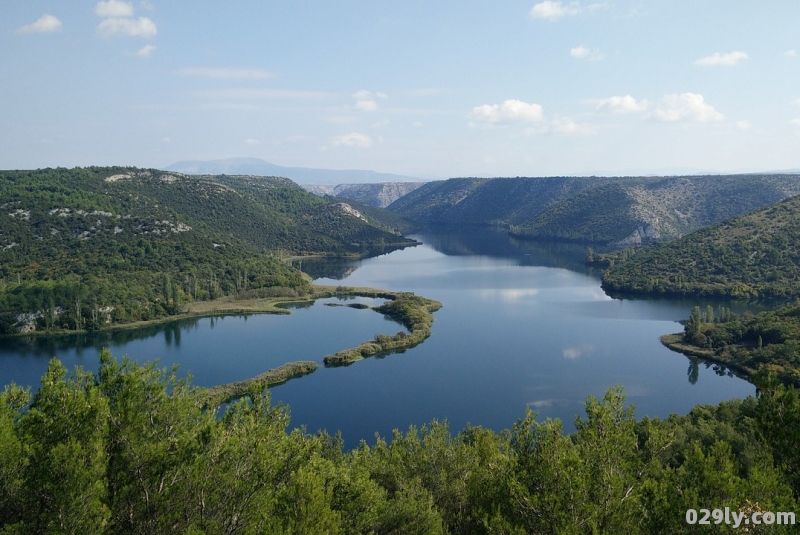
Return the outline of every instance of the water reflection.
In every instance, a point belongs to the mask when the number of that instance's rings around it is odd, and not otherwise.
[[[689,358],[689,367],[687,372],[688,376],[689,383],[693,385],[697,383],[699,375],[699,363],[698,359],[694,358]]]
[[[562,268],[599,278],[599,272],[585,267],[586,245],[529,241],[510,237],[505,230],[489,228],[474,228],[466,230],[450,229],[413,236],[435,251],[451,256],[483,256],[512,259],[519,265]],[[364,260],[356,260],[317,258],[292,261],[292,265],[306,273],[314,279],[342,280],[349,277],[363,265]]]

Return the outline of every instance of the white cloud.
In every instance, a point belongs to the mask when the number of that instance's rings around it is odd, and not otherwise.
[[[259,69],[219,68],[204,68],[186,68],[176,71],[176,74],[183,76],[188,76],[208,78],[241,80],[254,79],[265,79],[272,78],[276,75],[268,71]]]
[[[95,14],[103,18],[117,18],[132,17],[134,13],[134,9],[131,3],[118,0],[99,1],[95,7]]]
[[[331,143],[334,147],[342,146],[346,147],[363,148],[370,148],[374,143],[373,139],[366,135],[355,132],[345,134],[334,137]]]
[[[793,100],[793,104],[798,105],[800,105],[800,98],[799,98],[794,101]]]
[[[623,96],[614,96],[607,98],[593,101],[599,111],[606,111],[614,113],[628,113],[645,111],[648,107],[648,103],[645,99],[638,101],[630,95]]]
[[[388,99],[388,95],[382,92],[378,92],[374,94],[370,91],[366,90],[360,90],[351,96],[356,100],[355,108],[360,111],[371,112],[378,110],[378,104],[375,98]]]
[[[784,56],[789,57],[796,57],[797,53],[797,51],[793,49],[785,51],[784,54]]]
[[[590,135],[595,133],[594,127],[587,123],[577,123],[569,118],[564,117],[560,118],[552,119],[552,130],[556,133],[563,135]]]
[[[592,61],[602,60],[604,56],[598,49],[590,49],[582,45],[580,45],[570,49],[570,56],[577,59],[584,59]]]
[[[695,61],[695,65],[706,66],[734,66],[742,60],[748,59],[748,54],[740,51],[734,51],[726,54],[716,53],[699,59]]]
[[[50,33],[58,31],[62,28],[62,23],[57,17],[47,14],[45,14],[33,23],[23,26],[16,30],[16,33],[20,34],[37,33]]]
[[[705,102],[702,95],[688,92],[680,94],[671,94],[665,95],[659,102],[653,113],[653,117],[659,121],[672,122],[680,121],[701,122],[720,121],[725,117],[710,105]]]
[[[800,126],[800,119],[793,119],[789,121],[789,125],[790,124],[794,126]]]
[[[355,106],[359,111],[372,112],[378,110],[378,105],[376,101],[372,100],[360,100],[356,102]]]
[[[566,5],[560,1],[546,0],[534,5],[529,12],[531,19],[540,19],[555,20],[567,16],[573,16],[579,14],[579,5],[576,1]]]
[[[737,129],[738,128],[742,130],[747,130],[751,128],[751,124],[749,121],[745,120],[741,120],[736,122]]]
[[[131,3],[120,0],[109,0],[98,2],[95,7],[95,14],[103,19],[97,27],[97,32],[104,37],[111,37],[119,35],[150,38],[157,34],[157,26],[152,20],[146,17],[133,18],[134,8]]]
[[[155,51],[157,47],[154,45],[147,44],[136,52],[135,55],[139,57],[145,58],[150,56]]]
[[[155,9],[154,5],[150,2],[146,0],[141,0],[140,4],[144,9],[149,10],[151,11]]]
[[[498,124],[503,124],[521,122],[537,122],[543,120],[543,109],[541,105],[533,103],[528,103],[518,100],[513,99],[504,101],[502,104],[489,105],[487,104],[473,108],[471,116],[487,123]]]
[[[244,143],[249,146],[257,146],[261,144],[260,140],[252,138],[248,138],[244,140]]]
[[[413,124],[414,127],[417,128],[422,128],[424,127],[424,123],[420,121],[415,121]]]
[[[106,37],[111,37],[117,35],[143,37],[154,37],[157,33],[157,26],[151,19],[144,17],[139,17],[138,19],[128,18],[108,18],[101,21],[97,28],[98,33]]]

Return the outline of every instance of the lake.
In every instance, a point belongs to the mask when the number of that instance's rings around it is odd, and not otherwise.
[[[359,261],[303,261],[301,267],[321,284],[374,287],[414,293],[443,302],[428,340],[411,350],[336,368],[319,368],[315,373],[271,389],[273,402],[290,406],[293,426],[341,432],[349,448],[363,439],[373,443],[376,431],[383,436],[437,419],[449,421],[454,432],[469,423],[499,430],[510,427],[530,406],[542,417],[561,418],[569,431],[576,415],[582,415],[587,395],[601,397],[610,386],[621,384],[638,417],[686,413],[694,406],[754,394],[754,386],[713,366],[691,367],[688,359],[661,346],[658,336],[683,330],[678,321],[686,318],[695,301],[611,299],[601,290],[599,276],[583,268],[585,247],[517,241],[500,232],[477,230],[465,233],[432,233],[416,236],[422,245]],[[109,347],[116,357],[126,354],[139,361],[158,359],[163,367],[178,363],[181,373],[191,372],[194,384],[207,386],[244,379],[291,360],[314,360],[321,365],[323,356],[355,345],[379,333],[392,335],[403,328],[372,310],[324,306],[328,303],[378,303],[382,301],[359,298],[349,301],[321,300],[312,305],[292,308],[292,315],[230,316],[184,320],[139,330],[78,336],[0,339],[0,382],[36,385],[50,357],[57,356],[70,369],[76,364],[95,371],[100,347]]]

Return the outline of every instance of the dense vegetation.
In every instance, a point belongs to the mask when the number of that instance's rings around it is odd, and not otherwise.
[[[281,259],[287,255],[325,254],[330,255],[363,254],[376,250],[411,243],[379,220],[378,208],[368,218],[342,202],[332,203],[309,194],[288,179],[255,177],[193,177],[153,170],[95,167],[0,172],[0,335],[34,329],[94,330],[109,324],[151,319],[179,312],[184,303],[227,295],[300,295],[309,292],[309,282]]]
[[[428,183],[391,204],[388,209],[425,224],[465,225],[507,225],[512,235],[534,239],[558,240],[625,245],[670,240],[697,229],[756,209],[800,193],[800,175],[729,175],[723,176],[648,177],[591,177],[497,178],[491,179],[463,178]]]
[[[30,405],[27,393],[11,385],[0,395],[0,533],[350,533],[355,534],[522,533],[718,533],[720,526],[686,525],[686,509],[729,507],[731,511],[797,511],[799,453],[787,433],[800,427],[800,398],[797,391],[770,383],[759,397],[694,408],[688,415],[637,421],[620,388],[611,389],[602,400],[587,399],[585,417],[576,419],[576,433],[564,436],[561,421],[537,421],[532,411],[501,434],[471,426],[453,436],[445,423],[435,422],[345,453],[339,437],[288,430],[287,408],[269,406],[268,396],[256,388],[217,417],[218,407],[206,405],[207,395],[170,372],[126,361],[118,363],[104,350],[97,375],[79,370],[71,375],[54,359]],[[795,533],[796,526],[774,525],[769,533]]]
[[[515,236],[533,238],[596,243],[614,243],[622,241],[631,234],[631,228],[638,229],[635,225],[640,222],[631,221],[629,216],[634,206],[635,201],[623,184],[609,184],[585,191],[559,203],[524,223],[510,228],[510,233]]]
[[[603,288],[608,291],[629,293],[739,297],[800,298],[800,197],[794,197],[765,208],[695,232],[674,242],[655,247],[644,248],[623,262],[617,262],[604,273]]]
[[[707,306],[705,310],[694,306],[681,336],[668,336],[661,339],[670,347],[687,354],[720,362],[751,378],[760,373],[773,373],[783,382],[800,386],[800,304],[793,304],[771,311],[740,315],[732,314],[729,309]]]

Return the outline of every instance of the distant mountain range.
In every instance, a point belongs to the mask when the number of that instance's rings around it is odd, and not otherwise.
[[[418,182],[420,178],[366,170],[338,170],[280,166],[257,158],[231,158],[225,159],[203,161],[199,160],[190,160],[178,162],[163,168],[167,171],[173,171],[193,175],[246,175],[282,177],[291,179],[299,184],[324,185],[355,184],[389,182]]]

